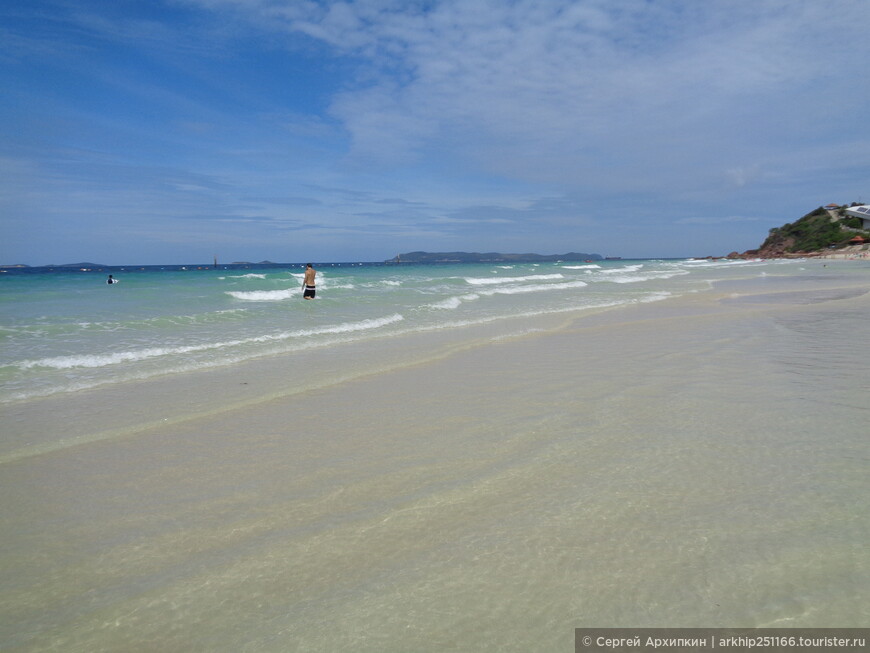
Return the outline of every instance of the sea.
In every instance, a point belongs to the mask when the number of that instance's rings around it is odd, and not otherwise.
[[[806,264],[788,261],[632,260],[512,264],[425,264],[333,263],[317,264],[317,299],[304,302],[300,290],[304,264],[272,264],[18,268],[5,268],[0,275],[0,401],[7,402],[234,364],[270,356],[418,332],[457,331],[474,325],[506,323],[512,318],[553,316],[655,301],[711,288],[712,283],[730,278],[800,275]],[[118,284],[105,283],[110,273]]]
[[[317,263],[317,298],[302,300],[303,265],[141,266],[7,269],[0,273],[0,650],[18,653],[121,651],[469,653],[574,651],[576,628],[865,628],[870,622],[870,463],[867,344],[870,332],[870,261],[675,259],[529,263],[425,264]]]

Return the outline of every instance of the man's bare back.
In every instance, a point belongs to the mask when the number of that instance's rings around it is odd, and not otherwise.
[[[315,281],[316,271],[309,262],[304,273],[303,286],[303,295],[304,299],[315,299]]]

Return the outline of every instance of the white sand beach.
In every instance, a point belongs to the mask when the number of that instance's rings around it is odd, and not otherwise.
[[[513,334],[492,339],[485,325],[466,337],[431,332],[296,356],[292,368],[279,356],[229,368],[34,400],[4,407],[0,471],[3,580],[0,595],[0,649],[7,651],[420,651],[572,651],[574,627],[863,626],[870,622],[870,491],[866,355],[870,298],[861,278],[844,275],[779,285],[774,280],[729,282],[712,291],[618,310],[518,321]]]

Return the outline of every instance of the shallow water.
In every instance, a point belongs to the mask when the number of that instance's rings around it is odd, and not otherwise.
[[[0,276],[0,401],[12,401],[233,364],[278,355],[412,333],[442,330],[459,331],[469,326],[503,322],[508,318],[546,316],[657,300],[707,287],[711,281],[723,278],[801,274],[800,266],[768,262],[682,261],[604,261],[591,263],[435,265],[334,264],[322,266],[318,278],[318,298],[313,304],[300,298],[302,268],[271,266],[253,269],[112,268],[118,284],[106,285],[104,272],[49,269],[8,270]]]

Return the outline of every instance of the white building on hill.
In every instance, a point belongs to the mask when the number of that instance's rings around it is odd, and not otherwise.
[[[862,205],[860,206],[854,206],[845,209],[846,214],[853,217],[859,217],[862,221],[862,228],[865,230],[870,230],[870,205]]]

